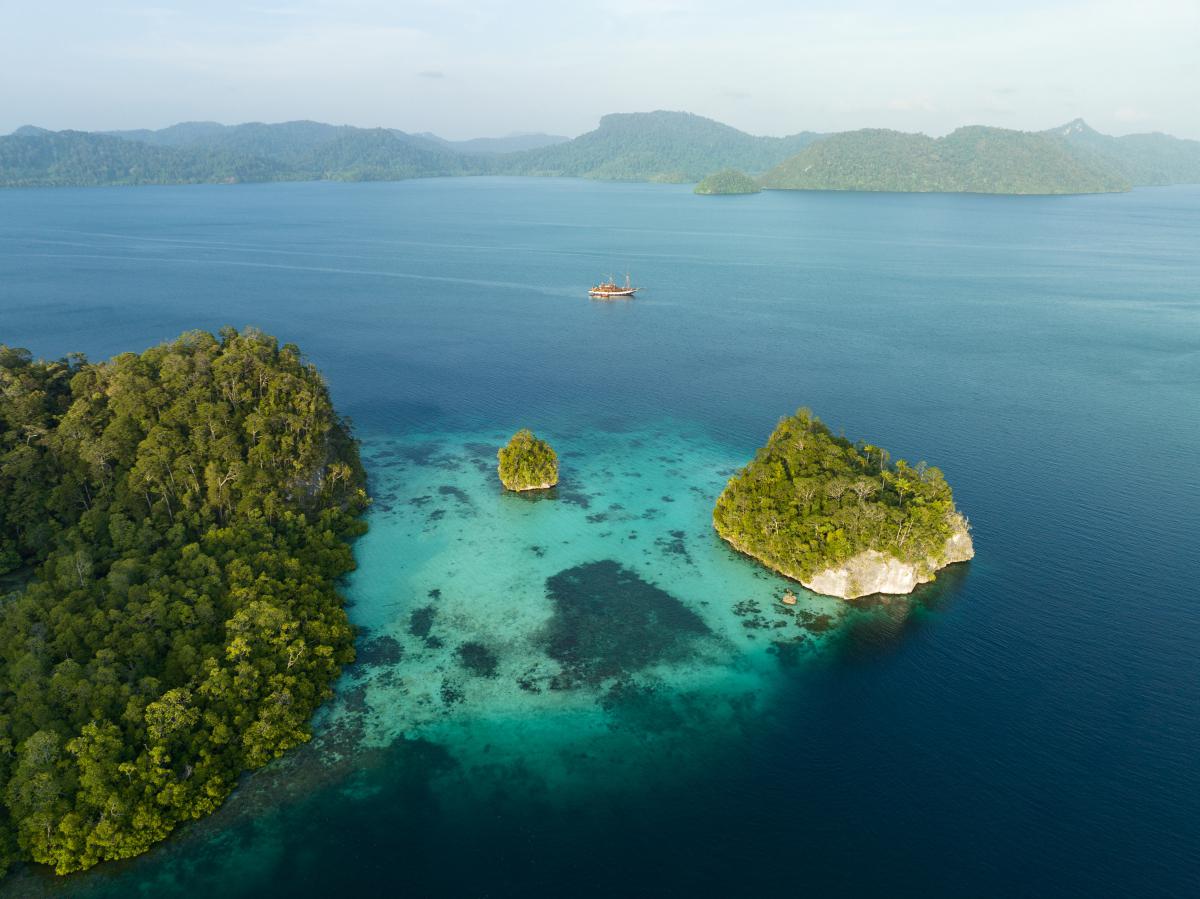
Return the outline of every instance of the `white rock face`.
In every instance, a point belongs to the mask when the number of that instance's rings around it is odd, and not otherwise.
[[[505,488],[515,492],[523,492],[527,491],[548,489],[557,485],[557,480],[544,482],[540,484],[534,484],[522,486],[511,486],[504,484]]]
[[[890,594],[906,594],[912,592],[917,585],[934,580],[937,570],[950,564],[971,559],[975,555],[966,520],[960,515],[956,518],[956,527],[939,557],[927,559],[923,565],[903,562],[894,557],[874,550],[868,550],[853,557],[841,566],[820,571],[801,583],[808,589],[821,594],[850,599],[877,593]]]

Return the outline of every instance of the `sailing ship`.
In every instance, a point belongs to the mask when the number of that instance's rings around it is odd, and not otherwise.
[[[631,286],[630,278],[627,273],[624,286],[618,285],[610,274],[608,281],[593,286],[588,292],[591,298],[606,299],[628,297],[633,297],[640,288]]]

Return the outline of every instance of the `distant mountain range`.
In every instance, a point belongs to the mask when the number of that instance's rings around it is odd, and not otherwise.
[[[53,131],[27,126],[0,138],[0,186],[12,187],[254,182],[293,180],[391,180],[437,176],[498,175],[570,176],[608,180],[693,182],[719,170],[736,169],[755,174],[768,189],[959,191],[998,193],[1065,193],[1118,191],[1141,185],[1200,183],[1200,143],[1156,133],[1115,137],[1100,134],[1078,119],[1057,129],[1034,133],[982,127],[962,128],[942,138],[874,129],[826,135],[806,131],[786,137],[758,137],[688,112],[660,112],[605,115],[596,129],[571,140],[543,133],[458,141],[382,128],[368,129],[304,121],[226,126],[215,122],[187,122],[161,129],[105,132]]]

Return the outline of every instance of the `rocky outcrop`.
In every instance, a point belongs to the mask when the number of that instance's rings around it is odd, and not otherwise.
[[[934,580],[937,571],[950,564],[969,560],[975,555],[966,519],[956,514],[953,533],[946,542],[941,555],[916,563],[903,561],[893,556],[873,550],[864,551],[837,567],[822,570],[800,582],[808,589],[817,593],[849,599],[875,594],[908,594],[920,584]]]
[[[502,485],[507,489],[514,492],[521,492],[548,489],[557,485],[557,478],[552,481],[547,481],[540,483],[527,484],[521,482],[509,481],[501,477]]]

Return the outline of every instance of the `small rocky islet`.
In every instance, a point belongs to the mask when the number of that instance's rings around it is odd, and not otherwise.
[[[934,579],[939,569],[975,556],[967,520],[955,507],[952,492],[941,471],[923,462],[913,466],[901,459],[893,462],[884,448],[836,436],[807,408],[781,420],[765,446],[748,465],[732,477],[718,499],[712,516],[717,533],[736,549],[817,593],[849,599],[875,594],[905,594]]]
[[[521,429],[512,436],[507,444],[498,451],[498,475],[505,489],[516,492],[548,489],[558,484],[558,457],[551,445],[537,438],[529,429]]]

